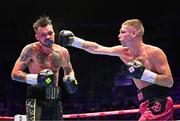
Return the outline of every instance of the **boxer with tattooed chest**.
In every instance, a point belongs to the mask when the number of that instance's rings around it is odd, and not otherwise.
[[[44,16],[37,19],[33,26],[35,33],[35,37],[38,41],[27,45],[23,48],[21,53],[15,64],[11,74],[12,79],[21,82],[25,83],[30,84],[27,90],[26,110],[27,120],[63,120],[62,113],[62,109],[60,97],[61,95],[60,87],[58,86],[59,80],[59,71],[62,66],[64,72],[63,83],[67,92],[73,95],[77,90],[77,80],[75,79],[75,75],[70,61],[70,57],[69,53],[67,49],[58,45],[54,43],[55,35],[51,21],[48,16]],[[25,72],[26,68],[28,68],[30,73]]]

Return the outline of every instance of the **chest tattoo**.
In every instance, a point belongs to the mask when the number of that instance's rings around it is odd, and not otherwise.
[[[39,63],[43,65],[48,67],[50,63],[49,63],[47,55],[41,52],[37,54],[37,59]]]
[[[52,66],[56,68],[60,67],[62,62],[62,58],[59,53],[54,51],[53,53],[52,51],[52,56],[50,58],[52,62]]]
[[[41,52],[37,54],[37,59],[39,63],[47,67],[57,68],[61,66],[62,60],[62,58],[58,52],[53,52],[49,55],[47,55],[44,53]]]

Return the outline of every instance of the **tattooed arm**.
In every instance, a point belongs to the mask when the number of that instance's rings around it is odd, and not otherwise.
[[[20,82],[26,82],[26,75],[28,74],[23,71],[26,69],[32,58],[33,49],[33,45],[31,44],[26,46],[25,46],[22,51],[19,57],[15,63],[15,64],[12,71],[11,76],[12,79]]]
[[[77,92],[78,88],[78,83],[75,77],[74,71],[71,64],[70,60],[70,56],[67,50],[65,50],[64,55],[65,59],[64,57],[64,63],[63,61],[62,65],[64,72],[63,83],[65,88],[67,92],[67,93],[71,94],[75,94],[73,93]]]
[[[62,67],[64,71],[64,76],[70,76],[70,75],[74,76],[74,71],[72,67],[72,65],[70,61],[70,56],[68,50],[64,49],[66,50],[63,52],[63,58]]]

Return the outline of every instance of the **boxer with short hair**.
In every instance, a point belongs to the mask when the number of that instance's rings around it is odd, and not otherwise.
[[[35,37],[37,40],[37,42],[31,43],[24,47],[12,70],[11,76],[13,80],[15,80],[19,82],[23,82],[29,84],[27,90],[26,111],[27,121],[40,120],[63,120],[63,113],[61,103],[61,89],[58,84],[59,82],[59,71],[62,66],[64,71],[64,75],[63,82],[67,92],[70,94],[74,94],[78,88],[78,84],[70,61],[70,57],[69,53],[67,49],[61,46],[54,43],[55,37],[55,33],[53,29],[53,26],[49,17],[45,16],[41,16],[41,17],[37,19],[33,26],[35,33]],[[24,72],[27,67],[30,73]]]
[[[173,102],[171,98],[168,94],[169,90],[173,85],[173,80],[171,72],[166,55],[160,48],[147,44],[146,45],[143,41],[144,29],[143,25],[141,21],[137,19],[131,19],[125,21],[122,25],[120,29],[118,37],[121,44],[116,46],[111,47],[107,47],[97,44],[99,43],[89,41],[76,37],[71,31],[67,30],[62,30],[59,34],[60,38],[65,46],[72,46],[86,51],[93,54],[99,54],[119,57],[126,65],[127,78],[133,79],[135,84],[138,89],[138,98],[141,103],[140,108],[142,114],[139,120],[173,120]]]

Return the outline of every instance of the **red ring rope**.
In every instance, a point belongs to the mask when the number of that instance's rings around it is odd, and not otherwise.
[[[124,110],[110,111],[100,112],[88,113],[74,114],[65,114],[64,113],[63,118],[85,118],[89,117],[104,116],[115,115],[126,114],[130,114],[139,113],[139,109],[130,109],[128,110]],[[14,117],[2,116],[0,116],[0,120],[14,120]],[[174,105],[175,110],[176,109],[179,109],[180,108],[180,104],[178,104]]]

